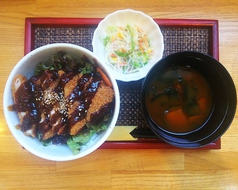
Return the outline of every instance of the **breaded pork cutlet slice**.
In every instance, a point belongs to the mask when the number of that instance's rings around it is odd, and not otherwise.
[[[69,134],[71,135],[75,135],[79,133],[84,127],[86,123],[86,118],[85,107],[86,109],[84,102],[85,100],[84,95],[92,81],[93,77],[87,74],[81,75],[83,74],[79,74],[77,80],[78,78],[77,83],[74,78],[72,83],[72,80],[67,83],[69,84],[64,87],[66,87],[65,92],[71,92],[69,93],[65,93],[67,100],[71,103],[68,112],[68,120]]]
[[[80,119],[78,119],[79,117],[76,113],[80,112],[76,110],[80,109],[80,101],[74,101],[71,108],[70,108],[68,112],[69,114],[68,124],[69,128],[69,134],[72,135],[77,135],[84,127],[86,123],[86,119],[84,117]]]
[[[21,102],[28,102],[31,95],[31,94],[28,93],[28,88],[25,88],[24,85],[27,86],[26,84],[28,80],[26,77],[20,74],[17,74],[13,79],[11,89],[12,87],[12,93],[14,104],[16,108],[15,108],[17,112],[20,122],[19,124],[22,132],[26,135],[29,136],[36,137],[36,122],[32,121],[30,118],[30,108],[29,108],[23,103]]]
[[[79,116],[75,115],[74,116],[75,110],[79,110],[81,109],[85,111],[86,110],[86,112],[75,112],[81,114],[85,114],[79,120],[72,125],[70,127],[70,134],[73,135],[77,135],[84,127],[87,123],[91,123],[95,121],[95,118],[98,119],[98,116],[102,116],[106,113],[108,109],[107,108],[114,99],[114,92],[111,87],[107,86],[103,81],[100,81],[99,86],[92,99],[88,108],[89,109],[84,109],[84,102],[75,101],[71,110],[71,119],[76,119],[74,118]]]
[[[45,140],[52,137],[57,134],[58,135],[62,135],[66,133],[67,131],[66,120],[67,114],[66,116],[67,111],[65,100],[64,98],[62,89],[60,87],[60,80],[61,80],[57,72],[51,72],[47,71],[42,75],[41,79],[41,83],[42,95],[44,107],[44,112],[41,116],[41,120],[39,124],[39,131],[42,135],[42,139]]]
[[[65,99],[66,99],[70,100],[70,96],[75,89],[79,81],[83,75],[84,74],[79,73],[81,74],[75,74],[72,78],[68,78],[65,82],[65,84],[63,86],[63,90]],[[59,70],[58,72],[59,76],[61,79],[64,78],[65,72],[63,70]]]
[[[97,91],[93,99],[89,109],[87,113],[86,122],[88,123],[92,123],[97,122],[94,120],[101,116],[101,115],[105,115],[108,110],[110,110],[106,108],[113,102],[114,98],[114,92],[112,88],[108,86],[102,81],[101,82]]]

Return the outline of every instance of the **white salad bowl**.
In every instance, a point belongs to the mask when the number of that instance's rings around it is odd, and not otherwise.
[[[162,34],[159,26],[151,17],[147,15],[142,12],[129,9],[124,10],[119,10],[108,15],[98,24],[98,26],[94,32],[92,43],[93,48],[93,52],[100,58],[104,61],[105,65],[110,69],[116,79],[122,81],[128,82],[131,81],[135,81],[144,78],[153,65],[161,59],[163,55],[164,47],[163,35]],[[108,26],[115,26],[119,27],[120,26],[124,27],[127,25],[136,25],[145,31],[148,38],[151,46],[153,50],[153,54],[147,64],[136,72],[127,74],[121,73],[117,71],[111,66],[108,64],[106,64],[107,60],[105,57],[105,48],[103,42],[102,44],[102,39],[106,37],[106,33],[105,31]]]
[[[16,65],[11,72],[5,86],[3,101],[5,118],[11,132],[17,141],[27,150],[37,156],[48,160],[59,161],[64,161],[73,160],[87,155],[91,153],[98,148],[104,143],[111,133],[116,123],[118,117],[119,111],[120,100],[118,87],[112,73],[105,66],[101,60],[90,51],[82,47],[76,45],[63,43],[57,43],[40,47],[32,51],[23,57]],[[67,145],[51,145],[45,146],[36,138],[34,138],[24,135],[22,131],[15,128],[19,123],[19,119],[17,113],[9,110],[9,106],[14,105],[12,95],[11,84],[15,75],[20,74],[24,75],[28,78],[33,76],[35,67],[39,63],[47,60],[52,57],[52,55],[59,51],[63,51],[75,58],[79,58],[82,56],[86,56],[91,63],[97,62],[97,66],[105,73],[111,82],[115,95],[115,100],[114,109],[111,120],[107,128],[104,132],[92,137],[88,143],[82,147],[80,151],[77,155],[73,155],[70,149]]]

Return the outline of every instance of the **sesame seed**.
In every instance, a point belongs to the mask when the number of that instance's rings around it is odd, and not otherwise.
[[[37,97],[37,100],[42,100],[42,104],[45,105],[56,105],[55,111],[56,111],[62,114],[66,117],[68,117],[68,109],[70,108],[73,101],[72,99],[71,101],[65,98],[63,92],[61,92],[57,93],[52,91],[52,89],[48,88],[50,89],[47,89],[42,92],[40,97]]]

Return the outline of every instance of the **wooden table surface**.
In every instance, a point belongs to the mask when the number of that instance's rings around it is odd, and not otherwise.
[[[37,157],[22,148],[13,137],[9,130],[4,117],[2,102],[0,100],[0,189],[98,189],[217,189],[227,189],[231,190],[238,189],[238,116],[237,112],[231,126],[221,139],[221,149],[217,150],[147,149],[99,149],[84,158],[67,162],[58,162],[48,161]],[[2,100],[5,83],[11,70],[24,54],[24,26],[26,17],[51,17],[102,18],[114,11],[121,9],[129,8],[142,11],[154,18],[218,19],[219,23],[220,62],[225,66],[233,78],[237,87],[238,83],[238,0],[199,0],[195,1],[187,0],[168,0],[164,1],[152,0],[77,0],[68,1],[64,0],[51,1],[47,0],[0,0],[0,63],[1,67],[0,78],[0,99]]]

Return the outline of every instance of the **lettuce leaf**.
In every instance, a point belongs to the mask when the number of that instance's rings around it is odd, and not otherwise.
[[[88,143],[93,135],[105,130],[106,130],[107,126],[105,123],[100,123],[102,124],[96,125],[88,124],[86,130],[78,134],[79,135],[72,136],[68,139],[67,144],[71,150],[74,155],[78,154],[80,151],[82,146]]]
[[[78,60],[72,57],[64,52],[58,52],[54,54],[50,60],[43,62],[39,63],[36,67],[34,71],[36,75],[39,75],[43,73],[44,71],[49,70],[57,70],[74,71],[78,71],[84,73],[82,74],[91,73],[94,71],[94,67],[90,62],[89,60],[82,57],[82,59]]]

